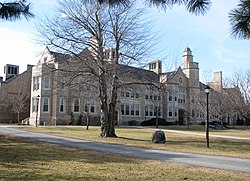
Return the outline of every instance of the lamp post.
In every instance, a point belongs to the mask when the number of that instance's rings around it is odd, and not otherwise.
[[[87,126],[86,124],[86,130],[89,130],[89,111],[90,113],[89,108],[90,106],[88,102],[86,105],[85,103],[85,112],[87,115],[87,124],[86,122]]]
[[[205,89],[205,90],[207,97],[207,113],[206,128],[206,140],[207,148],[209,148],[209,103],[208,99],[210,91],[210,87],[207,85]]]
[[[36,99],[36,113],[35,126],[37,127],[38,111],[39,105],[39,100],[40,96],[38,95]]]

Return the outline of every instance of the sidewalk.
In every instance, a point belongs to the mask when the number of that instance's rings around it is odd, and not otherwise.
[[[231,157],[216,156],[197,154],[185,153],[168,151],[152,149],[143,148],[113,144],[90,141],[69,138],[49,135],[25,131],[18,129],[0,126],[0,134],[7,134],[13,136],[29,138],[45,142],[83,149],[93,150],[106,153],[117,154],[125,156],[147,159],[156,160],[186,164],[197,166],[207,167],[237,171],[245,172],[250,173],[250,159],[230,158]]]
[[[133,126],[134,128],[145,129],[156,131],[156,130],[160,130],[166,132],[176,133],[181,134],[193,135],[198,136],[204,136],[204,137],[206,136],[204,131],[204,133],[199,133],[184,131],[173,130],[165,129],[150,128],[141,126]],[[239,137],[231,136],[218,135],[210,134],[209,137],[222,138],[228,139],[232,139],[241,140],[250,141],[250,138]]]

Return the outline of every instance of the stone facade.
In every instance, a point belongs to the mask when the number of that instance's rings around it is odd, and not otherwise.
[[[190,48],[186,48],[183,53],[183,66],[172,72],[162,73],[162,62],[158,60],[153,61],[148,64],[148,70],[133,67],[125,65],[120,65],[112,61],[112,49],[107,49],[111,64],[115,64],[115,68],[119,79],[124,85],[119,87],[117,106],[117,124],[125,125],[134,124],[138,124],[143,121],[156,117],[157,113],[159,117],[171,122],[175,122],[181,124],[186,124],[188,119],[192,123],[197,123],[205,120],[205,110],[201,108],[205,98],[205,84],[201,83],[199,79],[199,64],[193,61],[193,56]],[[79,65],[75,64],[71,61],[73,57],[50,51],[47,47],[37,65],[33,67],[32,75],[31,94],[30,119],[30,124],[46,125],[67,124],[71,123],[76,124],[82,121],[82,125],[88,116],[91,125],[98,125],[99,121],[100,107],[97,88],[86,84],[87,80],[79,78],[72,79],[70,87],[66,80],[69,76],[66,71],[60,73],[59,69],[66,68],[69,70],[75,70]],[[210,84],[214,90],[221,94],[222,85],[221,81],[222,73],[215,73],[215,82]],[[219,117],[214,117],[213,120],[219,119]],[[70,77],[77,77],[75,74]],[[75,86],[71,85],[75,82]]]

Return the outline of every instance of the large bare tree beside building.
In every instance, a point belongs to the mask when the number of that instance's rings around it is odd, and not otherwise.
[[[59,12],[58,16],[54,18],[48,17],[42,20],[37,27],[40,36],[39,41],[43,44],[51,47],[60,52],[72,56],[68,60],[75,65],[75,68],[67,66],[59,71],[63,71],[72,76],[68,80],[72,81],[80,76],[85,76],[84,84],[95,84],[99,92],[99,97],[101,109],[100,119],[101,123],[101,137],[112,137],[116,136],[115,131],[114,118],[119,80],[118,69],[118,64],[135,65],[141,65],[143,56],[149,52],[150,47],[149,40],[152,38],[146,30],[147,26],[142,18],[142,11],[134,8],[132,3],[124,5],[110,6],[97,1],[73,0],[59,1]]]

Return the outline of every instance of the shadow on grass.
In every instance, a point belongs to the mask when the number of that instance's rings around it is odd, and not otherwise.
[[[152,141],[148,139],[144,139],[132,138],[122,137],[118,137],[119,139],[126,140],[136,141],[145,142],[150,142]]]
[[[102,164],[108,162],[120,163],[121,162],[130,163],[133,161],[120,158],[112,158],[110,154],[100,153],[96,151],[81,150],[77,148],[71,148],[59,145],[55,143],[50,144],[42,142],[35,141],[30,139],[22,138],[11,138],[0,135],[0,164],[3,165],[10,163],[16,163],[21,164],[26,161],[33,162],[31,161],[40,162],[63,161],[70,161],[68,160],[79,162],[83,162],[97,164]]]

